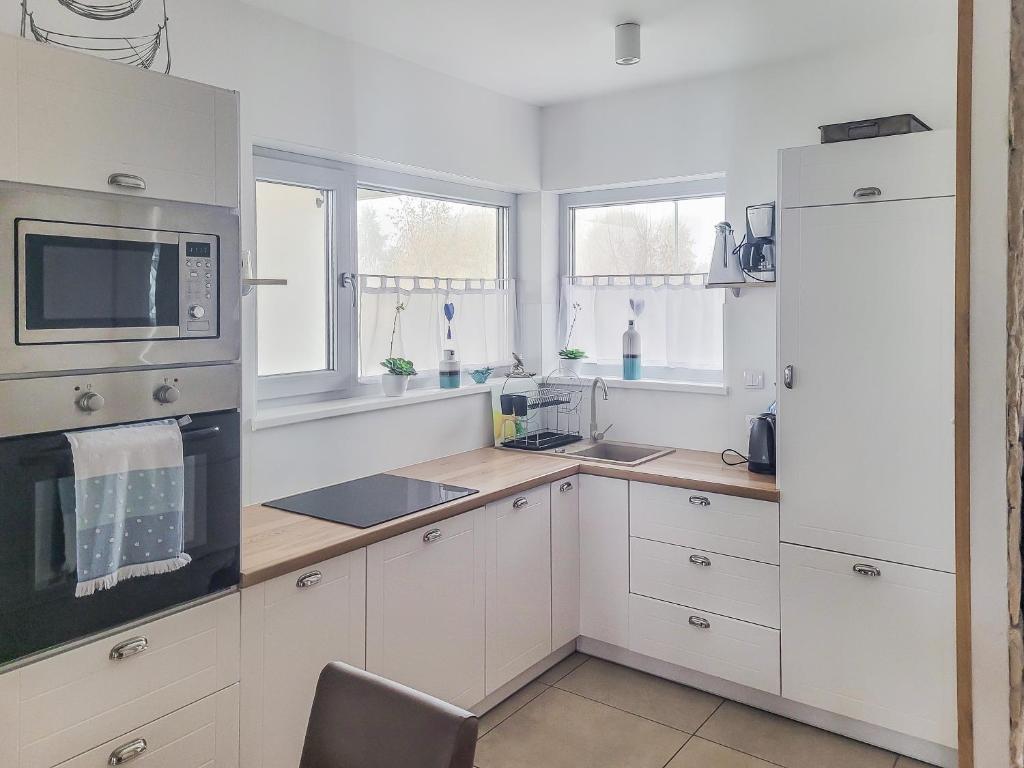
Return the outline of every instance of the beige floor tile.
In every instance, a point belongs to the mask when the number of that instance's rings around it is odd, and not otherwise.
[[[726,701],[698,731],[698,735],[706,739],[790,768],[892,768],[896,757],[893,753],[733,702]]]
[[[516,692],[483,715],[479,720],[478,738],[482,736],[548,689],[548,687],[534,680]]]
[[[592,659],[555,683],[557,687],[684,731],[694,733],[714,711],[722,701],[719,697],[628,668],[598,659]]]
[[[921,762],[905,756],[900,756],[898,759],[894,768],[936,768],[929,764]]]
[[[571,672],[591,658],[588,655],[580,653],[574,653],[564,659],[540,676],[537,681],[547,685],[552,685],[563,677]]]
[[[475,764],[481,768],[635,768],[662,768],[686,741],[687,734],[552,687],[485,735],[478,743]]]
[[[694,736],[686,744],[673,760],[669,762],[666,768],[776,768],[772,764],[757,758],[708,741]]]

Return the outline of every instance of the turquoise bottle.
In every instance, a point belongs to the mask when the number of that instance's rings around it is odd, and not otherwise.
[[[627,329],[623,335],[623,380],[638,380],[642,378],[641,348],[641,337],[635,326],[635,320],[629,320]]]

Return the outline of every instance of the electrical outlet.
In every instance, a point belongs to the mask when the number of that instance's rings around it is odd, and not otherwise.
[[[743,376],[744,386],[746,389],[759,390],[764,388],[764,371],[758,370],[743,370]]]

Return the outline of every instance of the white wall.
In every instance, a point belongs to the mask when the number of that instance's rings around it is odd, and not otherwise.
[[[762,68],[648,88],[547,107],[542,110],[543,189],[576,190],[724,172],[727,178],[727,216],[741,232],[745,206],[776,199],[777,149],[817,143],[819,124],[913,111],[934,128],[953,128],[955,113],[955,2],[944,0],[931,20],[933,33],[930,37],[793,61]],[[602,411],[616,424],[612,437],[707,450],[746,447],[746,415],[759,412],[773,400],[776,362],[775,288],[746,290],[740,298],[726,297],[726,370],[730,393],[728,397],[616,389]],[[765,390],[743,391],[743,369],[762,370],[767,375]],[[557,254],[547,256],[543,268],[557,275]]]

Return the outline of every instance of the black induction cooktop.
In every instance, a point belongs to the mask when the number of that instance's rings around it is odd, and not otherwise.
[[[367,477],[298,494],[267,502],[267,506],[360,528],[366,528],[421,511],[451,501],[478,493],[475,489],[384,474],[378,474]]]

